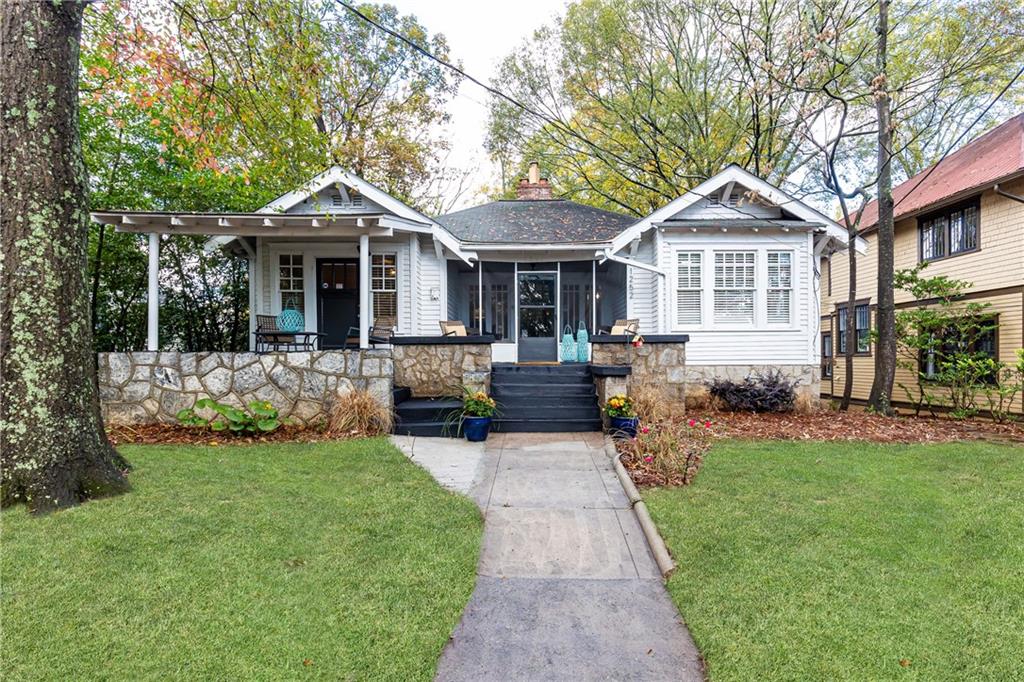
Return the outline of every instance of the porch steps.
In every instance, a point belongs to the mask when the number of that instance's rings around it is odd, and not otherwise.
[[[528,365],[496,364],[492,367],[491,393],[499,405],[500,415],[495,419],[494,430],[498,432],[578,432],[601,431],[602,425],[589,364],[549,365]]]

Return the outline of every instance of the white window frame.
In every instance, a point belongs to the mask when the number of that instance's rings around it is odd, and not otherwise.
[[[299,290],[292,289],[282,290],[280,268],[284,267],[281,262],[282,256],[288,256],[290,260],[299,257],[303,260],[301,266],[302,272],[300,280],[302,286],[303,316],[308,322],[309,316],[309,283],[307,275],[308,259],[307,255],[301,250],[271,250],[271,275],[273,283],[272,314],[280,314],[283,310],[283,297],[285,293],[297,293]],[[287,267],[296,268],[293,261]],[[295,281],[294,272],[289,279]]]
[[[759,262],[759,250],[746,248],[716,248],[711,250],[712,256],[710,271],[711,295],[710,319],[715,328],[722,329],[757,329],[759,324],[760,311],[762,307],[760,279],[763,267]],[[751,310],[750,321],[718,321],[715,301],[716,295],[720,291],[751,291]],[[727,286],[718,286],[718,279],[719,255],[724,257],[729,254],[736,256],[741,255],[746,259],[750,257],[751,263],[742,262],[738,266],[743,268],[752,267],[751,286],[747,287]],[[736,263],[732,263],[732,267],[738,267]]]
[[[375,324],[378,317],[376,309],[376,293],[395,293],[395,306],[394,315],[397,327],[400,311],[400,304],[399,283],[400,275],[398,254],[394,251],[375,251],[370,253],[370,301],[372,309],[372,317],[371,324]],[[394,259],[395,272],[393,289],[379,288],[375,285],[374,269],[378,267],[387,267],[383,260],[379,266],[375,261],[379,258],[383,259],[389,256]],[[389,278],[382,275],[380,279],[385,287]]]
[[[794,319],[794,285],[796,278],[796,256],[794,251],[786,249],[766,249],[765,254],[765,269],[764,296],[765,304],[764,308],[766,325],[774,327],[792,327]],[[772,255],[787,255],[789,259],[789,281],[787,287],[771,287],[771,259]],[[784,321],[772,321],[769,317],[769,309],[768,302],[772,291],[784,291],[788,293],[788,318]]]
[[[706,255],[704,251],[699,249],[691,249],[679,248],[673,250],[673,266],[672,271],[673,283],[672,287],[673,297],[672,326],[676,329],[703,328],[705,320],[705,269]],[[698,304],[698,320],[694,323],[681,324],[679,320],[680,310],[680,293],[684,291],[691,292],[696,291]],[[692,286],[692,274],[690,278],[691,282],[688,286],[681,286],[679,276],[680,258],[684,255],[691,259],[687,267],[692,268],[696,265],[698,272],[698,287]],[[695,255],[698,261],[694,264],[692,260]]]

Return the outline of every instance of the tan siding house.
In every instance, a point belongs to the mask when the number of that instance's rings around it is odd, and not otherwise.
[[[895,269],[907,269],[927,260],[926,276],[944,275],[972,283],[966,298],[986,304],[997,325],[993,352],[999,361],[1014,362],[1017,349],[1024,347],[1024,114],[1020,114],[946,158],[933,172],[926,171],[896,188]],[[848,303],[849,261],[845,250],[822,261],[821,311],[822,349],[822,398],[841,398],[845,379],[845,354],[841,352],[839,311]],[[870,205],[865,212],[867,255],[857,254],[857,284],[858,326],[874,326],[877,295],[876,206]],[[853,402],[867,401],[873,380],[875,348],[868,342],[854,349]],[[892,400],[898,406],[909,401],[902,385],[913,389],[917,381],[913,372],[898,367]],[[895,291],[896,311],[914,304],[914,299],[907,292]],[[1024,412],[1019,396],[1012,409]]]

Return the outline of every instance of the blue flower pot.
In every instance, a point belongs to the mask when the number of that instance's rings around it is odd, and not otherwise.
[[[635,417],[618,417],[610,416],[610,430],[613,436],[625,437],[632,438],[636,436],[639,418]]]
[[[474,442],[485,442],[488,436],[492,421],[492,417],[475,417],[465,416],[462,421],[463,432],[467,441]]]

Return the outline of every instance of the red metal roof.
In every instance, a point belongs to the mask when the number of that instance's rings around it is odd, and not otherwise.
[[[1024,112],[1008,120],[954,152],[941,161],[933,171],[930,167],[894,188],[895,216],[897,220],[974,189],[980,189],[1007,177],[1024,171]],[[872,201],[865,208],[861,223],[863,229],[874,227],[878,220],[877,202]]]

